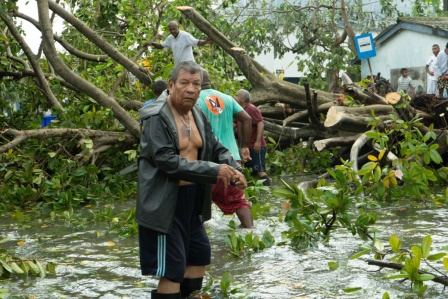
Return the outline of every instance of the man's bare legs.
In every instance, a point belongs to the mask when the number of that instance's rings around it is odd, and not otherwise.
[[[250,208],[242,208],[235,211],[240,221],[243,228],[252,228],[253,226],[253,221],[252,212]]]
[[[163,278],[160,278],[157,290],[157,293],[162,294],[172,294],[179,293],[180,291],[180,283],[171,281],[171,280],[161,277]],[[205,274],[205,266],[186,266],[185,278],[202,278]]]

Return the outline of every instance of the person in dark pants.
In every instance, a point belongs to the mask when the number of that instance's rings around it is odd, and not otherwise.
[[[245,164],[248,167],[252,167],[252,175],[258,175],[259,179],[264,179],[263,185],[267,186],[271,186],[271,181],[266,172],[265,164],[266,148],[266,142],[263,135],[264,128],[263,119],[261,112],[257,107],[250,103],[250,93],[244,89],[240,89],[235,95],[235,99],[244,109],[252,119],[252,130],[249,145],[251,160]],[[239,140],[241,140],[241,124],[238,122],[238,132]]]
[[[169,94],[164,93],[152,104],[142,108],[139,113],[142,121],[141,152],[139,157],[138,190],[136,208],[136,220],[139,226],[139,239],[141,271],[143,275],[154,275],[159,278],[157,290],[151,291],[151,299],[162,299],[186,297],[192,292],[201,288],[206,265],[210,264],[211,252],[210,244],[202,222],[211,219],[211,185],[221,181],[226,186],[231,183],[242,189],[246,188],[247,184],[241,170],[241,166],[234,160],[232,155],[219,141],[214,135],[208,118],[196,104],[201,88],[202,77],[201,66],[191,61],[179,62],[174,68],[169,83]]]

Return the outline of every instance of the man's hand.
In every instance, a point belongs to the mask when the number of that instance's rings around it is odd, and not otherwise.
[[[254,151],[257,153],[259,153],[261,149],[261,141],[257,141],[256,143],[255,141],[254,147]]]
[[[240,178],[241,173],[239,171],[232,167],[226,164],[221,164],[220,167],[217,178],[219,182],[221,179],[224,185],[224,186],[228,186],[231,182],[236,182],[237,187],[238,185],[238,181]]]
[[[236,181],[235,182],[235,186],[241,190],[243,190],[247,188],[247,182],[245,176],[240,172],[238,172],[238,177]]]
[[[241,158],[243,162],[247,162],[251,160],[249,148],[247,147],[242,147],[240,150],[240,152]]]
[[[205,39],[205,44],[209,44],[213,43],[213,40],[209,37],[207,37],[206,41]]]

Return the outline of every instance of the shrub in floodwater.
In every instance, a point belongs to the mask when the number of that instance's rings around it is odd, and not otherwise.
[[[401,240],[393,234],[389,240],[390,249],[386,250],[384,245],[380,241],[375,239],[371,246],[364,245],[364,250],[354,255],[351,259],[355,259],[370,253],[374,254],[374,260],[366,260],[370,264],[388,268],[399,269],[399,273],[386,275],[386,279],[404,279],[410,281],[414,292],[421,297],[428,287],[424,282],[441,278],[446,282],[447,273],[443,274],[436,266],[430,263],[441,260],[445,271],[448,272],[448,258],[446,252],[441,252],[430,254],[432,239],[429,235],[423,238],[421,245],[413,245],[410,249],[403,249],[401,246]],[[429,269],[422,268],[422,264],[427,265]],[[390,255],[389,262],[383,260]]]

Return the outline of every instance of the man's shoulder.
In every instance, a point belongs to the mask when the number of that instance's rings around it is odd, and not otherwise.
[[[140,109],[139,108],[140,119],[143,120],[152,116],[159,114],[162,110],[165,107],[167,98],[166,94],[163,94],[155,101],[149,104],[144,106]]]

